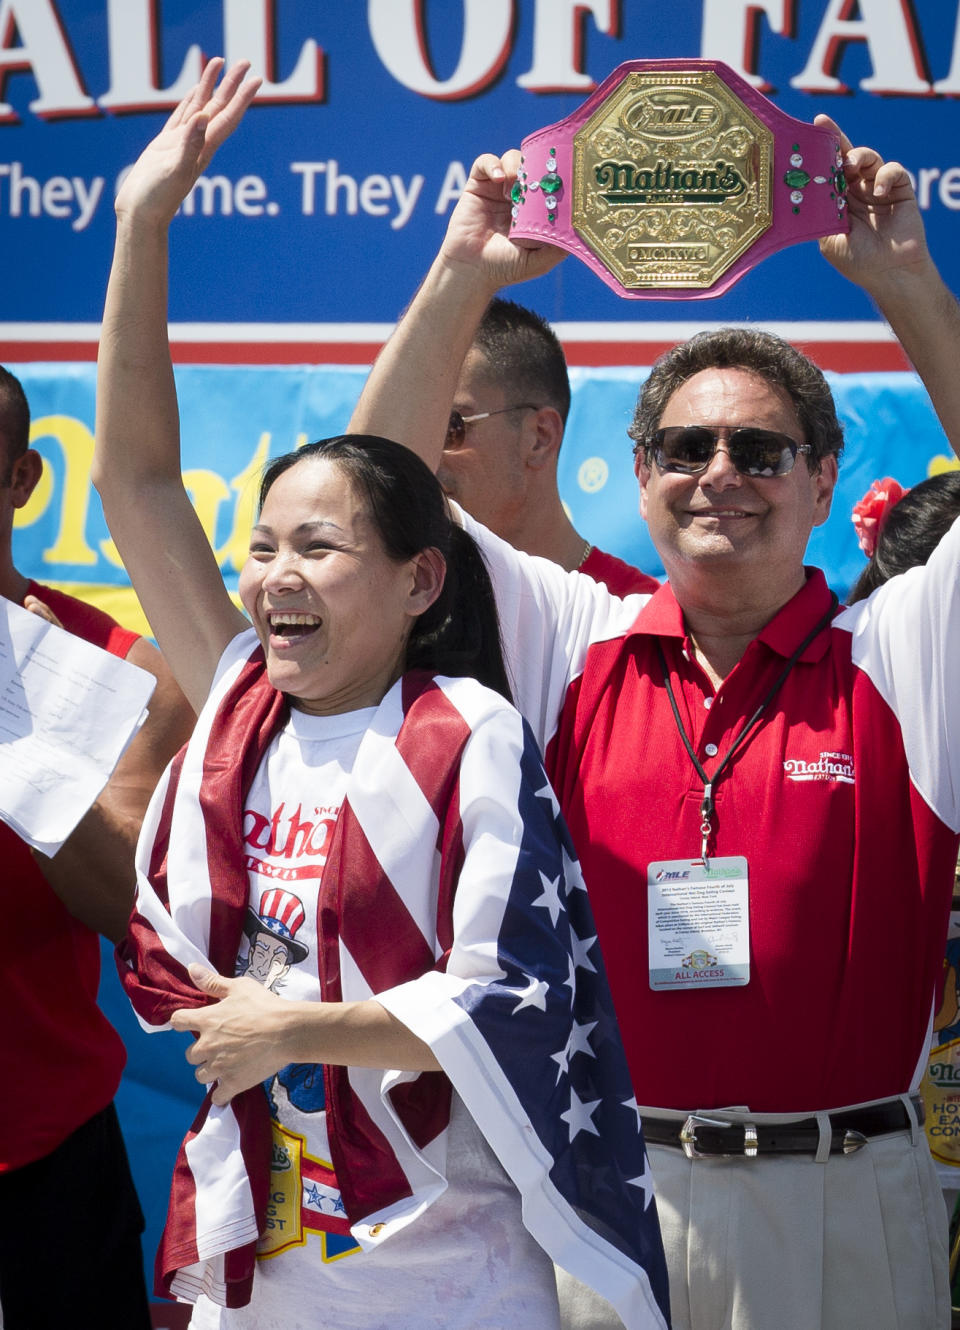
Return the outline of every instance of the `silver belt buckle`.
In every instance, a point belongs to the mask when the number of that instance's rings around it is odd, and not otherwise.
[[[689,1159],[694,1159],[714,1157],[739,1157],[756,1158],[758,1151],[757,1131],[755,1125],[750,1123],[743,1124],[744,1136],[744,1146],[742,1152],[738,1151],[701,1153],[697,1148],[696,1139],[696,1131],[699,1126],[727,1128],[737,1125],[729,1121],[715,1118],[700,1114],[692,1114],[687,1117],[679,1134],[679,1138],[685,1155]]]

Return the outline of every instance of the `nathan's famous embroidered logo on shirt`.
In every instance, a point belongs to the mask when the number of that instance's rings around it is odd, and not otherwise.
[[[784,771],[788,779],[796,781],[834,781],[851,784],[855,783],[854,763],[852,755],[838,752],[821,752],[816,760],[796,759],[788,759],[784,761]]]

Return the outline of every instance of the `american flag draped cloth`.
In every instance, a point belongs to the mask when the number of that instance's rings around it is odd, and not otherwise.
[[[640,1124],[579,865],[530,731],[512,707],[472,680],[450,680],[413,672],[389,690],[360,744],[319,891],[320,983],[325,1001],[376,999],[432,1048],[444,1072],[416,1074],[334,1066],[326,1069],[334,1165],[355,1240],[371,1248],[411,1221],[444,1190],[445,1136],[452,1084],[522,1195],[524,1224],[554,1261],[607,1297],[628,1327],[665,1327],[669,1324],[666,1270]],[[121,978],[144,1028],[163,1028],[175,1009],[209,1002],[190,982],[186,967],[193,960],[232,976],[249,895],[240,824],[246,789],[287,712],[284,697],[271,688],[251,633],[229,646],[193,737],[165,774],[148,811],[138,853],[138,895],[127,938],[117,951]],[[179,1153],[156,1271],[161,1290],[192,1302],[203,1291],[221,1305],[242,1306],[249,1300],[269,1181],[270,1131],[266,1094],[259,1085],[218,1109],[207,1098]]]

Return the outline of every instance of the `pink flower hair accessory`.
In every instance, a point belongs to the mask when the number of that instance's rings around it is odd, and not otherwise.
[[[890,511],[908,491],[890,476],[872,483],[870,489],[853,507],[852,520],[857,533],[860,548],[869,559],[873,556],[879,535]]]

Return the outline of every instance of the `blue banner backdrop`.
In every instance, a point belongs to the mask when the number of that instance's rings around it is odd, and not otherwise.
[[[435,250],[470,163],[480,151],[501,151],[574,110],[614,66],[629,58],[701,57],[725,60],[790,114],[807,121],[822,110],[840,120],[854,142],[874,144],[913,171],[933,245],[954,288],[960,288],[960,248],[954,243],[960,188],[956,102],[960,86],[957,0],[678,0],[668,6],[648,0],[370,0],[333,6],[293,0],[0,0],[0,225],[5,253],[3,319],[26,325],[99,320],[113,232],[112,199],[118,178],[198,74],[202,53],[249,57],[268,80],[238,133],[226,144],[174,224],[171,319],[178,322],[340,325],[344,341],[358,325],[395,320]],[[712,320],[871,320],[870,303],[821,262],[812,243],[770,258],[724,297],[705,306],[620,301],[580,264],[568,261],[525,296],[552,321],[629,321],[642,324],[701,313]]]

